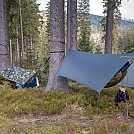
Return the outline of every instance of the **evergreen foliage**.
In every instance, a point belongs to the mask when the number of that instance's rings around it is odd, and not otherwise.
[[[20,52],[22,51],[21,36],[20,19],[20,15],[21,15],[22,19],[23,36],[24,46],[25,50],[24,55],[25,64],[30,65],[36,64],[37,62],[38,52],[36,49],[37,42],[39,35],[38,27],[40,26],[39,18],[40,18],[38,6],[39,6],[35,1],[31,0],[21,0],[21,12],[22,14],[20,14],[20,9],[19,1],[13,0],[8,0],[7,2],[7,6],[8,12],[7,10],[8,18],[8,31],[9,39],[13,40],[12,41],[13,55],[13,61],[15,64],[16,60],[16,51],[17,45],[16,47],[17,42],[17,38],[19,42],[19,46]],[[21,58],[21,53],[20,56]]]
[[[116,41],[113,42],[114,39],[115,41],[115,38],[113,38],[117,36],[113,36],[113,30],[113,29],[117,28],[116,25],[117,24],[120,22],[121,18],[121,14],[119,8],[121,5],[121,1],[123,0],[103,0],[104,6],[103,5],[104,9],[104,14],[106,14],[106,22],[105,26],[106,24],[104,31],[106,30],[105,46],[105,53],[112,53],[112,49],[113,45]],[[117,32],[114,32],[115,33],[117,34]],[[102,22],[104,22],[103,20]],[[114,31],[116,31],[115,29]]]
[[[113,19],[111,23],[107,24],[108,25],[113,25],[112,28],[112,36],[111,45],[113,53],[118,53],[117,49],[117,45],[119,40],[119,31],[118,26],[120,25],[121,21],[121,14],[119,8],[121,5],[121,0],[114,1],[114,0],[113,1],[107,0],[103,0],[104,6],[103,4],[104,10],[104,12],[102,13],[107,14],[107,13],[109,9],[112,13],[113,11]],[[102,38],[102,40],[106,40],[106,37],[108,38],[109,33],[107,33],[107,37],[106,34],[106,25],[107,21],[105,16],[100,22],[101,25],[103,29],[102,32],[103,30],[104,34]],[[105,48],[106,48],[108,44],[105,43]]]
[[[134,52],[134,27],[130,28],[126,30],[121,31],[120,37],[119,40],[119,45],[118,48],[119,46],[119,51],[123,53],[127,53]]]
[[[92,44],[90,39],[91,35],[91,25],[89,19],[89,11],[90,13],[89,4],[89,0],[78,0],[78,49],[82,51],[93,52],[93,44]]]

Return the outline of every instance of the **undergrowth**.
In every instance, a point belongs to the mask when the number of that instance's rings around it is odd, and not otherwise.
[[[19,89],[11,89],[13,88],[0,89],[0,117],[8,118],[17,116],[21,116],[27,114],[31,114],[35,115],[38,114],[47,115],[60,114],[65,111],[67,112],[71,112],[71,111],[88,115],[104,114],[115,115],[120,111],[125,113],[125,103],[123,103],[119,104],[119,107],[115,106],[114,99],[114,97],[118,89],[118,87],[116,87],[105,89],[101,92],[100,96],[100,100],[98,102],[98,98],[99,94],[94,90],[92,90],[84,86],[80,86],[73,82],[68,91],[53,91],[45,92],[45,88],[39,88]],[[133,117],[134,115],[133,110],[134,112],[134,97],[133,99],[134,94],[134,90],[132,89],[128,89],[130,96],[129,114]],[[98,107],[96,106],[99,105]],[[76,107],[78,108],[73,108]]]
[[[1,122],[3,121],[7,121],[9,119],[20,118],[26,116],[30,116],[35,117],[41,115],[41,116],[45,116],[61,114],[71,115],[74,114],[88,116],[97,116],[99,115],[103,117],[104,116],[108,115],[109,117],[118,116],[120,113],[125,116],[126,112],[125,105],[124,103],[119,104],[119,107],[115,106],[114,99],[115,96],[118,90],[118,86],[113,87],[111,88],[103,89],[100,95],[100,99],[98,103],[98,99],[99,93],[94,90],[88,88],[84,86],[74,82],[70,82],[70,86],[68,91],[51,91],[45,92],[45,87],[40,88],[18,89],[14,89],[9,86],[4,85],[4,87],[0,87],[0,118]],[[47,133],[47,132],[50,128],[49,133],[51,129],[57,129],[54,131],[57,131],[62,134],[65,131],[79,131],[76,133],[82,133],[82,131],[80,127],[74,124],[73,123],[72,128],[73,129],[73,127],[77,128],[77,130],[65,130],[59,126],[51,125],[46,129],[41,127],[42,132]],[[133,118],[134,116],[134,90],[129,88],[127,88],[128,92],[130,96],[129,115],[129,116]],[[14,126],[16,130],[17,131],[21,129],[25,126],[18,126],[15,124],[8,123],[8,127],[9,131],[11,131],[9,126]],[[127,131],[128,127],[127,125],[122,124],[119,128],[120,131]],[[34,131],[34,127],[30,127],[25,131]],[[109,130],[107,129],[101,129],[102,133],[108,133],[104,131]],[[4,127],[4,123],[0,123],[0,129]],[[97,129],[95,134],[99,133]],[[89,127],[90,131],[94,131]],[[70,127],[66,129],[70,129]]]

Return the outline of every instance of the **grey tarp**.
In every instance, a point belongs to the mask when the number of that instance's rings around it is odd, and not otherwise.
[[[38,71],[36,70],[34,70],[26,69],[14,66],[10,66],[0,71],[0,75],[1,75],[7,79],[11,81],[14,81],[15,82],[23,85],[24,84]]]
[[[126,76],[124,78],[118,85],[123,86],[130,87],[134,87],[134,63],[132,63],[128,69]]]
[[[134,54],[95,54],[86,52],[82,52],[74,50],[69,50],[67,53],[67,54],[57,72],[57,76],[61,76],[66,77],[70,79],[74,80],[87,86],[99,92],[105,87],[105,86],[120,69],[130,60],[130,57]]]

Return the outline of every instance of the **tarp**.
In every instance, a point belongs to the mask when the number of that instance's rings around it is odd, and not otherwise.
[[[7,79],[11,81],[13,81],[22,85],[26,83],[32,76],[36,74],[37,70],[24,69],[24,68],[14,66],[10,66],[0,71],[0,75],[1,75]]]
[[[74,80],[91,88],[99,92],[103,89],[106,85],[118,71],[129,61],[134,54],[134,53],[126,54],[95,54],[87,52],[82,52],[74,50],[68,50],[67,54],[64,59],[62,63],[57,72],[57,76],[61,76]]]
[[[126,76],[124,78],[118,85],[123,86],[130,87],[134,87],[134,63],[132,63],[128,69]]]

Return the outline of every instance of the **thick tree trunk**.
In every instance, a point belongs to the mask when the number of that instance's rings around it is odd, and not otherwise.
[[[62,89],[66,89],[68,88],[67,83],[67,79],[63,77],[58,77],[57,78],[56,73],[64,57],[65,50],[64,35],[64,0],[51,0],[50,3],[50,70],[49,70],[50,72],[48,81],[46,91],[51,90]]]
[[[107,15],[106,20],[106,32],[105,47],[105,53],[110,54],[108,53],[112,53],[112,40],[113,34],[112,36],[113,26],[113,14],[114,10],[112,5],[114,4],[112,3],[116,1],[113,0],[109,0],[108,3]]]
[[[8,43],[7,28],[7,24],[6,9],[6,0],[0,0],[0,69],[2,69],[8,66],[9,66],[9,47]]]
[[[67,7],[67,49],[70,49],[77,50],[77,0],[68,0]]]

